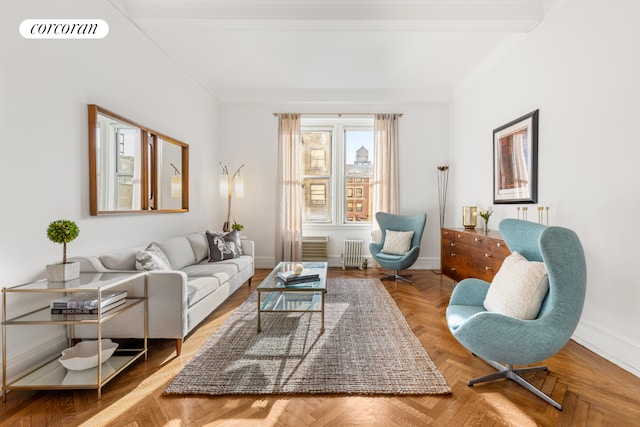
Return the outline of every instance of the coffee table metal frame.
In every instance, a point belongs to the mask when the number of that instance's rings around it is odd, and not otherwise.
[[[258,294],[257,301],[257,331],[261,333],[261,313],[315,312],[321,314],[321,333],[324,332],[324,317],[327,269],[328,262],[280,262],[256,289]],[[303,264],[305,271],[317,272],[320,276],[319,280],[286,285],[275,278],[276,274],[281,271],[294,270],[295,264]],[[261,298],[263,293],[267,294],[265,299]]]

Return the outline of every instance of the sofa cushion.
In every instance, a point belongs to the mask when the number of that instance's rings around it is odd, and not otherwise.
[[[153,243],[151,243],[143,250],[137,252],[135,260],[135,268],[142,271],[165,270],[171,270],[172,268],[170,262],[160,248]]]
[[[177,270],[189,265],[194,264],[197,262],[191,245],[188,239],[183,236],[176,237],[160,242],[154,242],[164,253],[167,257],[172,267]]]
[[[241,241],[238,232],[234,230],[234,231],[227,233],[213,232],[207,231],[206,236],[208,241],[209,251],[209,261],[220,261],[235,258],[242,255]]]
[[[496,274],[490,286],[484,301],[484,306],[487,310],[492,311],[523,320],[531,320],[536,318],[549,288],[548,278],[546,268],[543,262],[529,261],[517,252],[513,252],[504,261],[501,267]]]
[[[185,236],[191,245],[197,264],[203,260],[209,256],[209,249],[207,239],[204,232],[200,233],[195,233]]]
[[[253,263],[253,257],[246,255],[242,255],[236,258],[223,261],[218,263],[219,264],[229,264],[234,265],[236,266],[238,271],[240,271],[246,268],[251,266]]]
[[[195,277],[189,279],[187,283],[187,290],[188,296],[187,302],[189,307],[201,300],[208,295],[215,291],[220,285],[220,281],[214,277]]]
[[[136,256],[139,249],[135,249],[129,249],[121,251],[105,254],[99,257],[99,259],[105,268],[112,270],[136,270]]]
[[[184,267],[181,271],[185,272],[189,278],[194,277],[218,277],[223,284],[228,278],[237,273],[240,270],[236,264],[225,261],[226,262],[208,263],[202,263]]]

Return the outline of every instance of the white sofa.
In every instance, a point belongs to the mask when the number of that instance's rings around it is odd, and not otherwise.
[[[254,242],[247,240],[241,240],[242,253],[239,257],[221,261],[209,262],[209,249],[206,233],[202,232],[172,238],[154,243],[168,257],[172,270],[149,271],[146,276],[148,297],[148,338],[175,339],[177,355],[181,352],[182,342],[189,333],[245,282],[251,285],[251,279],[254,274]],[[81,272],[107,273],[136,270],[136,254],[146,247],[137,247],[96,256],[85,256],[70,258],[69,261],[80,262]],[[144,326],[142,312],[142,306],[138,306],[103,324],[102,329],[102,336],[112,338],[144,338]],[[96,326],[75,326],[74,338],[96,338]],[[142,287],[131,284],[129,290],[131,295],[139,294]]]

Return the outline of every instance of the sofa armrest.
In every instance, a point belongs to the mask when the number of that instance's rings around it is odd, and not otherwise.
[[[242,250],[242,251],[244,255],[248,255],[252,257],[254,257],[254,241],[248,240],[241,240]]]
[[[181,271],[149,271],[147,277],[148,314],[149,338],[183,338],[188,332],[188,299],[187,274]]]
[[[96,256],[77,256],[68,258],[67,262],[76,262],[80,263],[80,272],[112,272],[112,270],[108,270]]]

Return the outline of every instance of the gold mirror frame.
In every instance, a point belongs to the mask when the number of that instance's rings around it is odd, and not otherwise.
[[[91,216],[102,215],[142,213],[164,213],[187,212],[189,200],[189,145],[140,125],[122,116],[91,103],[88,107],[89,131],[90,210]]]

